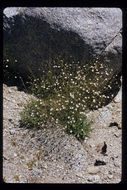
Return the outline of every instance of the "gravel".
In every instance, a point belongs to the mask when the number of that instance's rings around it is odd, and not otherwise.
[[[93,131],[88,139],[87,137],[82,143],[72,136],[64,133],[61,128],[53,128],[49,124],[46,131],[42,130],[34,131],[26,128],[20,125],[20,119],[19,112],[23,110],[24,103],[25,103],[32,97],[22,91],[18,91],[17,87],[9,87],[4,84],[3,87],[3,174],[4,180],[8,183],[119,183],[121,180],[121,175],[122,147],[122,137],[121,114],[121,97],[117,98],[117,102],[113,101],[105,107],[88,113],[88,119],[93,119]],[[101,153],[101,149],[104,145],[104,141],[108,147],[105,155]],[[107,163],[105,165],[93,166],[96,160]],[[117,122],[119,126],[113,126],[109,127],[112,122]],[[110,117],[105,117],[103,112],[110,112]]]

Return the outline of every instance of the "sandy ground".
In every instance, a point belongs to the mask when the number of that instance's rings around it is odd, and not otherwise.
[[[93,131],[88,139],[87,137],[82,143],[70,135],[65,134],[61,129],[48,126],[47,131],[43,130],[35,131],[27,129],[21,126],[19,113],[23,108],[23,104],[32,97],[22,91],[18,91],[16,87],[9,87],[4,84],[3,87],[3,180],[7,183],[119,183],[121,180],[122,171],[121,170],[122,154],[121,150],[122,140],[121,117],[121,90],[112,102],[108,105],[98,110],[92,112],[92,111],[87,114],[88,118],[93,119]]]

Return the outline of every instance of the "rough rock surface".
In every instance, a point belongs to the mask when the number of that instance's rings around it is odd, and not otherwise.
[[[81,171],[86,170],[87,164],[87,153],[83,147],[80,142],[76,141],[78,140],[72,136],[68,135],[61,129],[60,128],[58,125],[56,130],[52,125],[49,129],[49,125],[48,127],[43,133],[43,129],[42,131],[38,131],[41,133],[41,137],[40,134],[38,140],[45,145],[47,153],[48,153],[47,158],[47,159],[54,160],[59,160],[66,164],[69,167],[67,168],[71,168],[74,170]]]
[[[28,101],[31,96],[22,91],[18,91],[16,87],[10,87],[3,85],[3,148],[3,179],[8,183],[117,183],[121,181],[121,172],[122,151],[121,147],[122,135],[121,127],[114,125],[110,126],[110,123],[114,123],[117,122],[119,126],[121,126],[121,96],[117,97],[117,102],[113,101],[108,105],[98,110],[92,111],[87,114],[89,119],[93,118],[93,131],[88,139],[87,138],[81,143],[71,136],[60,133],[61,129],[52,128],[49,126],[45,131],[43,130],[34,131],[26,128],[20,124],[20,118],[19,113],[23,108],[23,104]],[[105,155],[100,152],[104,144],[104,140],[107,146],[107,150]],[[107,165],[102,165],[94,166],[95,162],[103,162]],[[110,115],[106,116],[107,112]]]
[[[5,47],[10,48],[10,55],[18,60],[18,67],[19,72],[27,70],[26,65],[30,66],[34,71],[34,72],[38,73],[38,68],[47,61],[51,61],[56,56],[65,54],[73,56],[77,60],[82,60],[85,62],[87,62],[94,57],[100,56],[100,59],[104,62],[108,63],[108,66],[112,68],[115,74],[121,72],[122,35],[121,37],[122,21],[122,11],[118,8],[48,8],[24,8],[18,7],[16,8],[6,8],[4,11],[4,33]]]

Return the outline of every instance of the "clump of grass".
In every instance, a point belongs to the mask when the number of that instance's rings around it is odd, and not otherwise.
[[[20,114],[22,120],[26,125],[28,127],[41,128],[39,127],[45,126],[48,120],[49,116],[49,107],[45,106],[47,105],[43,103],[41,99],[39,100],[31,99],[24,107],[24,109]]]
[[[79,139],[83,139],[88,136],[91,130],[91,124],[87,122],[87,117],[79,113],[86,111],[86,102],[84,98],[84,94],[82,92],[83,82],[85,82],[83,78],[81,79],[80,71],[81,69],[79,66],[78,69],[76,64],[71,63],[68,65],[61,60],[61,61],[49,66],[48,71],[44,71],[41,78],[35,78],[30,87],[31,92],[36,95],[37,99],[31,99],[29,103],[25,106],[23,111],[20,113],[22,121],[26,124],[27,127],[32,127],[36,128],[45,127],[49,121],[56,124],[61,124],[65,130],[69,133],[73,134],[75,136]]]
[[[90,132],[92,132],[92,128],[91,127],[92,121],[90,122],[87,121],[87,117],[85,115],[77,113],[72,113],[74,114],[69,114],[69,116],[63,119],[60,119],[60,123],[65,126],[65,131],[66,129],[67,133],[74,135],[78,140],[82,140],[89,136]]]
[[[42,102],[42,100],[41,99],[35,100],[32,99],[24,108],[24,110],[20,113],[22,120],[27,127],[36,129],[45,128],[48,123],[48,122],[52,122],[53,125],[61,124],[67,133],[71,134],[75,136],[79,139],[83,139],[88,136],[92,130],[91,123],[93,122],[88,122],[86,116],[76,111],[71,107],[69,107],[69,105],[65,108],[63,110],[63,104],[59,105],[58,105],[56,100],[50,99],[50,103],[46,100]]]
[[[88,108],[94,108],[98,109],[102,105],[100,104],[110,97],[103,95],[101,90],[102,86],[107,85],[111,88],[110,84],[107,83],[107,79],[108,80],[112,71],[107,69],[105,65],[96,60],[91,62],[85,65],[81,62],[70,59],[66,64],[61,57],[54,59],[52,63],[46,65],[46,69],[43,70],[43,74],[38,78],[34,77],[34,78],[30,84],[29,92],[30,91],[36,95],[37,99],[35,100],[32,99],[24,108],[23,112],[21,112],[21,119],[28,127],[32,127],[36,128],[45,127],[49,121],[57,124],[61,124],[67,132],[72,134],[79,139],[84,139],[87,135],[88,137],[91,131],[92,131],[91,122],[88,122],[86,117],[84,113],[85,113]],[[103,79],[103,70],[108,78]],[[30,72],[34,75],[29,67]]]
[[[16,142],[12,141],[11,140],[11,145],[14,146],[16,146]]]
[[[19,181],[19,176],[17,175],[15,175],[14,178],[16,181]]]
[[[32,170],[33,169],[34,161],[35,160],[32,160],[28,162],[27,165],[29,170]]]

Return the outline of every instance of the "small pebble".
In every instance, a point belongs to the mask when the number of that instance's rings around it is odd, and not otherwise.
[[[79,172],[75,175],[80,178],[85,178],[85,174],[84,173],[80,171],[81,172]]]
[[[115,133],[114,134],[115,137],[119,137],[119,134]]]
[[[15,130],[11,130],[10,133],[12,135],[16,134],[15,133]]]
[[[100,180],[100,176],[96,175],[91,175],[93,176],[90,176],[86,179],[91,182],[95,182]]]
[[[17,157],[17,155],[18,154],[14,153],[14,157]]]
[[[47,169],[49,167],[46,165],[44,165],[43,168]]]
[[[118,125],[118,129],[122,129],[122,125]]]
[[[12,119],[8,119],[9,122],[12,122]]]
[[[7,92],[12,93],[12,90],[10,89],[7,90],[9,91]]]
[[[90,147],[93,148],[96,146],[94,144],[90,144]]]
[[[120,167],[118,163],[116,161],[114,164],[115,167]]]
[[[114,99],[115,102],[118,103],[121,101],[122,95],[122,90],[120,90],[117,95]]]
[[[88,168],[87,167],[87,172],[90,174],[95,174],[99,172],[101,170],[96,166],[92,166]]]
[[[113,178],[113,175],[109,174],[111,175],[108,175],[108,178],[111,179]]]
[[[15,103],[16,103],[15,99],[12,99],[12,102]]]

